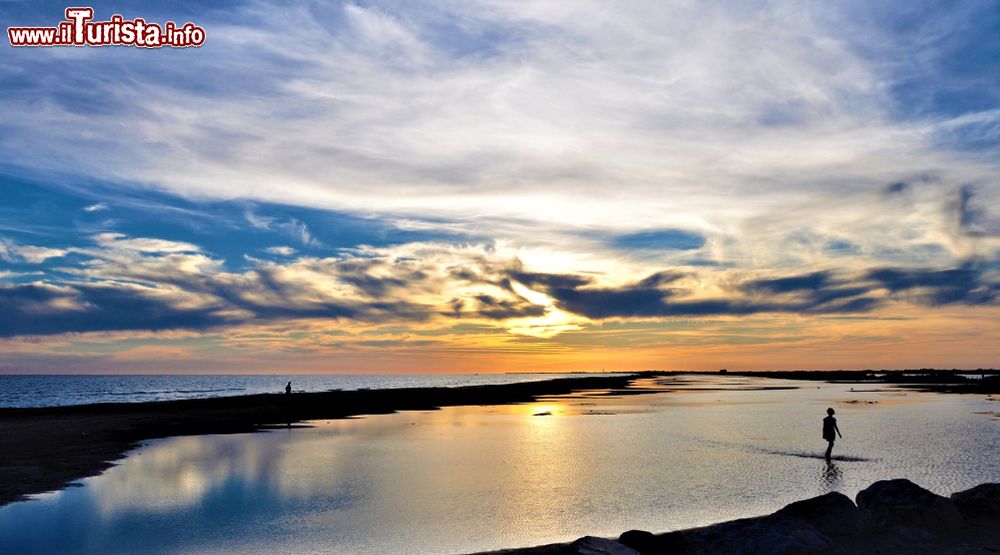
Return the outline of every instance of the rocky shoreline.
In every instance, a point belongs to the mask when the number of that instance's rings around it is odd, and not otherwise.
[[[793,503],[769,515],[721,523],[699,528],[658,534],[637,530],[627,531],[615,540],[589,536],[570,543],[489,552],[493,555],[636,555],[765,554],[787,555],[808,554],[973,554],[1000,553],[1000,484],[987,483],[944,497],[929,491],[904,478],[877,482],[858,493],[854,502],[844,494],[835,492]]]

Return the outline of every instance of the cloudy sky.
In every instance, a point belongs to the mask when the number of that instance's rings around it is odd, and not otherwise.
[[[92,2],[98,20],[113,15],[202,25],[208,37],[202,48],[148,50],[132,48],[0,48],[0,372],[492,372],[541,370],[987,367],[1000,365],[1000,14],[996,2],[784,2],[423,0],[390,2]],[[0,1],[0,23],[6,25],[56,25],[66,3]]]

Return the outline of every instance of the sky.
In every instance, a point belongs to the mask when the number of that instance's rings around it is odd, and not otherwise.
[[[429,0],[389,2],[92,2],[96,17],[196,23],[207,31],[199,48],[72,47],[16,48],[0,43],[0,373],[451,373],[544,371],[999,367],[1000,353],[1000,8],[994,1],[771,2]],[[0,25],[51,26],[62,20],[65,3],[1,1]]]

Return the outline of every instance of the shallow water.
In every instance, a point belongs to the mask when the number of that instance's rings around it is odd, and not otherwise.
[[[644,382],[654,393],[639,395],[576,394],[523,405],[454,408],[315,423],[315,427],[254,434],[173,438],[150,442],[105,474],[72,488],[0,509],[0,553],[454,553],[570,540],[586,534],[613,536],[632,528],[665,531],[771,512],[792,501],[834,490],[852,496],[875,480],[906,477],[943,495],[987,481],[999,481],[1000,405],[982,396],[926,394],[869,386],[852,393],[849,385],[727,377],[691,377]],[[834,406],[844,438],[836,444],[832,466],[822,460],[821,420],[827,406]]]

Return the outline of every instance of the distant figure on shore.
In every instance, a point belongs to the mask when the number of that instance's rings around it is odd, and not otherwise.
[[[290,380],[285,387],[285,393],[287,394],[291,394],[292,388]]]
[[[831,459],[831,455],[836,436],[842,437],[838,427],[834,416],[835,412],[833,408],[828,408],[827,411],[828,416],[823,419],[823,437],[828,443],[828,447],[825,454],[825,459],[829,462]]]

